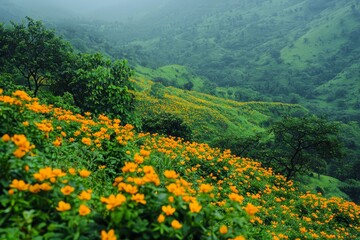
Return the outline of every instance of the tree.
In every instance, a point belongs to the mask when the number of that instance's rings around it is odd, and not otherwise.
[[[75,104],[84,111],[88,111],[97,114],[104,113],[111,117],[118,117],[125,123],[131,123],[137,125],[137,119],[134,114],[135,108],[135,99],[132,92],[133,88],[130,78],[133,73],[126,60],[117,60],[112,62],[99,53],[93,54],[83,54],[79,55],[78,63],[79,65],[74,78],[69,85],[69,91],[74,97]]]
[[[72,49],[70,45],[55,35],[54,31],[46,29],[46,28],[41,21],[36,21],[26,16],[27,24],[17,24],[12,21],[12,26],[8,28],[0,27],[1,34],[0,43],[0,62],[8,67],[7,68],[20,73],[24,78],[29,89],[29,90],[33,91],[33,95],[36,96],[40,88],[45,85],[50,85],[57,80],[57,73],[59,73],[61,64],[65,61]]]
[[[185,140],[190,141],[192,138],[192,131],[188,125],[184,122],[182,118],[171,113],[165,112],[155,113],[148,114],[142,118],[142,130],[145,132],[156,133],[173,136],[174,137],[179,137]]]
[[[294,178],[298,174],[311,170],[316,171],[323,170],[325,164],[331,160],[335,160],[342,156],[342,147],[338,136],[339,128],[339,124],[335,122],[330,122],[324,119],[313,116],[305,116],[303,117],[286,117],[274,123],[271,127],[270,131],[274,137],[264,152],[265,164],[273,168],[277,171],[285,175],[287,180]]]

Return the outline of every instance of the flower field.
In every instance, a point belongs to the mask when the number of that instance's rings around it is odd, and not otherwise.
[[[62,109],[43,104],[21,91],[15,91],[9,96],[0,91],[0,216],[0,239],[189,239],[359,239],[360,225],[360,206],[339,198],[326,199],[320,195],[299,192],[293,182],[286,182],[283,176],[274,174],[271,169],[265,169],[256,161],[232,155],[230,151],[221,151],[202,143],[188,142],[173,138],[136,132],[131,125],[121,125],[121,120],[100,115],[95,117],[88,113],[81,115]]]

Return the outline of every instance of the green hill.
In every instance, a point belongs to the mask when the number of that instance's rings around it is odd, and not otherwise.
[[[194,91],[188,91],[172,87],[166,87],[162,86],[154,91],[153,87],[155,83],[143,77],[139,77],[135,78],[135,82],[138,86],[135,93],[138,101],[138,108],[141,115],[148,115],[161,114],[162,112],[171,113],[181,118],[191,129],[193,133],[193,139],[197,141],[210,143],[217,139],[234,136],[250,137],[263,132],[267,131],[267,127],[271,121],[273,121],[283,115],[303,115],[308,111],[300,105],[266,102],[238,102]]]

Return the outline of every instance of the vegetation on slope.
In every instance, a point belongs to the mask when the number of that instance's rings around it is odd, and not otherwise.
[[[10,96],[2,94],[0,89],[0,155],[1,178],[0,212],[3,217],[0,222],[0,237],[6,239],[156,239],[199,239],[356,239],[360,230],[360,208],[355,204],[339,198],[324,199],[320,194],[300,193],[291,181],[286,182],[283,176],[274,174],[271,169],[266,169],[253,160],[232,155],[229,151],[224,151],[194,142],[187,142],[177,139],[135,132],[130,124],[121,127],[119,119],[110,119],[104,115],[92,118],[88,114],[84,116],[63,109],[41,104],[36,98],[29,97],[25,92],[17,91]]]

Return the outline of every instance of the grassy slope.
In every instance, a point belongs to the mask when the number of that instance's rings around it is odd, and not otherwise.
[[[248,136],[252,136],[259,132],[267,131],[265,125],[279,116],[294,113],[304,113],[308,111],[299,105],[267,102],[238,102],[217,97],[193,91],[186,91],[172,87],[168,87],[164,88],[164,97],[160,98],[151,96],[150,92],[153,82],[143,77],[136,77],[136,82],[139,92],[136,92],[136,96],[139,101],[139,106],[141,114],[146,114],[149,112],[157,112],[161,111],[174,113],[182,118],[191,128],[193,131],[195,141],[208,142],[222,136],[240,135],[244,137]]]

